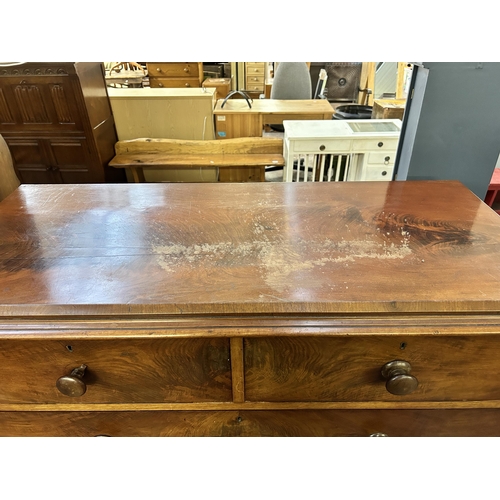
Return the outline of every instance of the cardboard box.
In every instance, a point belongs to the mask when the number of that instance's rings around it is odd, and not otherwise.
[[[216,100],[220,99],[224,99],[229,93],[231,89],[231,78],[207,78],[202,82],[202,87],[207,88],[216,88]]]
[[[373,105],[372,114],[372,118],[377,119],[400,119],[402,120],[406,104],[406,99],[375,99]]]

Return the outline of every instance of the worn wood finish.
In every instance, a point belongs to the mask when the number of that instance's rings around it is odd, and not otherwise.
[[[0,274],[0,310],[33,315],[83,312],[118,315],[149,311],[157,314],[228,313],[386,313],[391,315],[404,313],[498,311],[500,302],[500,277],[497,251],[500,240],[500,229],[497,214],[457,182],[440,181],[428,182],[408,181],[294,185],[290,183],[238,184],[165,184],[64,186],[22,186],[2,204],[0,212],[1,247]]]
[[[0,433],[5,436],[40,435],[359,436],[381,433],[397,436],[418,435],[496,436],[500,396],[500,265],[498,259],[500,224],[497,214],[457,181],[408,181],[322,184],[149,184],[46,186],[22,186],[0,204],[0,372]],[[379,371],[385,363],[398,359],[409,362],[420,385],[411,395],[389,395]],[[59,394],[56,379],[85,364],[86,393],[76,399]]]

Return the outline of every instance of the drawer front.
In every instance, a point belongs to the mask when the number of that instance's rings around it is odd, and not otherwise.
[[[398,138],[375,138],[373,139],[358,139],[354,141],[353,146],[353,150],[366,151],[370,150],[375,151],[381,151],[392,150],[396,151],[398,143]]]
[[[246,66],[246,72],[247,78],[248,78],[254,75],[259,75],[263,77],[265,77],[265,64],[263,63],[247,63]]]
[[[375,166],[365,165],[365,169],[364,167],[361,181],[362,180],[367,181],[389,181],[392,179],[393,171],[394,170],[393,165],[383,166]]]
[[[396,155],[396,151],[392,152],[386,151],[388,152],[373,152],[367,153],[368,164],[375,165],[394,165]]]
[[[250,83],[249,85],[248,83],[245,90],[250,91],[263,91],[264,89],[264,85],[262,84],[254,84]]]
[[[147,67],[149,76],[174,77],[181,77],[185,78],[190,77],[199,77],[200,75],[198,63],[186,63],[147,63]]]
[[[297,152],[314,154],[317,153],[332,153],[349,152],[351,148],[351,140],[335,139],[328,139],[326,140],[296,141],[291,141],[290,146],[293,151]]]
[[[212,411],[152,411],[70,412],[0,412],[0,437],[30,436],[35,437],[92,437],[96,436],[127,437],[133,436],[144,437],[222,436],[275,437],[365,437],[382,434],[391,437],[433,436],[438,437],[454,436],[461,437],[500,437],[500,409],[447,409],[443,410],[316,410]]]
[[[193,88],[200,87],[200,83],[198,79],[192,78],[173,78],[171,79],[167,78],[150,78],[150,88]]]
[[[244,340],[245,386],[245,397],[247,401],[293,402],[333,401],[465,401],[500,400],[500,335],[454,336],[393,336],[362,336],[333,338],[301,337],[250,338]],[[389,392],[381,372],[383,366],[394,360],[407,361],[411,367],[411,374],[403,377],[403,382],[411,381],[414,376],[418,382],[416,389],[405,395],[396,395]],[[389,385],[399,381],[391,375]]]
[[[9,382],[0,386],[0,403],[114,403],[161,402],[230,401],[232,397],[229,351],[229,341],[225,339],[157,339],[48,341],[38,340],[0,341],[0,378]],[[56,383],[61,377],[70,375],[72,370],[86,364],[83,380],[86,391],[82,396],[72,397],[65,395],[58,390]]]
[[[264,85],[264,76],[256,76],[250,75],[252,76],[247,76],[246,82],[247,80],[247,85]]]

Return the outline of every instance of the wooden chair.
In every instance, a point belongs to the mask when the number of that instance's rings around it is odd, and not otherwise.
[[[0,202],[4,199],[14,191],[15,191],[20,184],[20,182],[15,172],[11,155],[7,144],[0,134]]]

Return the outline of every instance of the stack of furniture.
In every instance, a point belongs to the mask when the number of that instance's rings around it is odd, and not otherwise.
[[[26,63],[5,67],[0,66],[0,132],[9,146],[18,178],[23,183],[89,183],[125,180],[123,173],[107,166],[114,153],[114,145],[117,140],[113,118],[107,92],[102,63],[63,62],[59,63]]]
[[[119,141],[142,138],[174,139],[191,140],[214,140],[213,110],[215,103],[215,88],[142,88],[140,89],[108,89]],[[173,181],[211,182],[217,181],[217,169],[205,168],[203,172],[194,170],[181,170],[169,169],[168,171],[152,170],[145,171],[146,181],[150,182]]]
[[[149,77],[149,85],[153,88],[193,88],[200,87],[203,81],[204,76],[203,69],[203,62],[147,62],[146,64]]]

